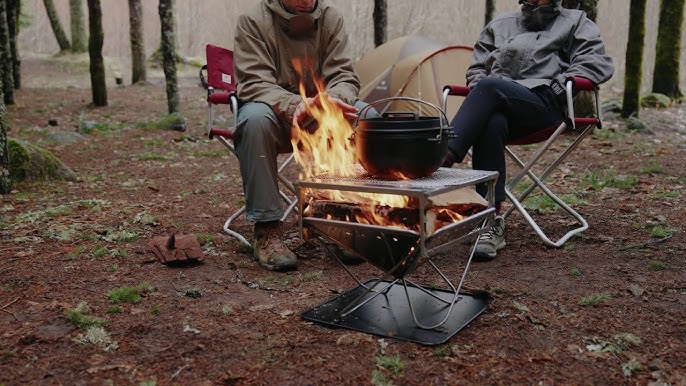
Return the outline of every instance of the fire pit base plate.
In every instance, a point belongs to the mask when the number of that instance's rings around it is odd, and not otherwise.
[[[340,318],[341,311],[365,291],[364,286],[359,286],[334,298],[329,301],[302,314],[303,319],[328,326],[348,329],[385,337],[409,341],[426,345],[436,345],[443,344],[482,313],[493,300],[486,295],[459,292],[460,298],[455,304],[447,321],[436,329],[422,329],[417,326],[412,316],[404,286],[400,283],[395,283],[383,294],[377,296],[353,312]],[[420,322],[428,325],[437,323],[444,318],[448,307],[445,303],[408,284],[407,291],[411,303]],[[449,302],[454,297],[454,292],[424,287],[424,289]],[[371,287],[378,280],[370,280],[364,284]],[[374,295],[368,293],[359,301],[361,302]],[[391,283],[382,280],[378,287]]]

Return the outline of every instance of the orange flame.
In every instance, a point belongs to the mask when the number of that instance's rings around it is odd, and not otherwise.
[[[343,110],[329,99],[322,81],[316,77],[308,66],[317,91],[316,103],[308,104],[305,83],[300,81],[300,95],[306,106],[309,119],[306,124],[295,123],[291,129],[291,141],[295,159],[302,169],[300,178],[313,178],[324,174],[343,177],[356,177],[360,168],[356,167],[358,163],[352,139],[354,130],[351,124],[345,117]],[[306,205],[305,215],[312,215],[313,201],[321,199],[366,208],[359,213],[354,213],[354,220],[346,216],[346,221],[390,227],[409,228],[399,221],[395,223],[384,215],[382,208],[410,208],[410,197],[402,195],[369,193],[332,190],[309,190],[304,193],[310,205]],[[451,210],[443,208],[437,211],[435,224],[437,229],[445,225],[462,220],[464,216]],[[292,63],[303,80],[303,62],[296,60]],[[399,180],[408,178],[397,172]],[[326,219],[333,219],[332,214],[326,214]]]
[[[325,90],[325,85],[310,72],[317,90],[317,103],[308,104],[304,81],[300,81],[300,94],[306,106],[308,115],[312,119],[306,124],[295,123],[291,130],[291,141],[295,159],[302,169],[301,177],[309,178],[324,174],[346,177],[357,175],[359,169],[354,166],[359,163],[355,154],[355,150],[351,138],[354,132],[352,125],[345,117],[340,107],[331,101]],[[318,192],[320,197],[324,196],[331,201],[355,204],[366,204],[373,203],[377,205],[395,207],[406,207],[409,200],[406,196],[386,194],[378,194],[329,190],[325,192]],[[374,213],[369,213],[366,219],[356,219],[360,222],[384,225],[389,225],[387,219]],[[303,79],[303,65],[301,61],[296,60],[293,64]],[[312,125],[316,126],[316,130],[311,129]]]

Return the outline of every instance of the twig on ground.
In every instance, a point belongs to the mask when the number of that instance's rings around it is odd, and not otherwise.
[[[248,281],[243,279],[239,274],[238,269],[237,271],[236,269],[235,274],[239,282],[249,287],[250,288],[268,291],[283,292],[287,293],[292,291],[290,291],[285,289],[281,289],[263,286],[256,282]]]
[[[10,311],[5,309],[6,308],[17,302],[20,298],[21,297],[18,297],[12,301],[1,307],[0,306],[0,310],[9,314],[13,316],[15,320],[19,321],[18,317],[14,313]]]
[[[670,235],[660,239],[640,244],[635,244],[631,245],[618,249],[618,251],[622,251],[646,247],[652,245],[661,243],[672,237],[672,235]]]
[[[1,310],[5,311],[5,307],[6,308],[15,303],[19,300],[20,300],[20,297],[18,297],[13,300],[5,305],[1,307],[0,306],[0,310]]]

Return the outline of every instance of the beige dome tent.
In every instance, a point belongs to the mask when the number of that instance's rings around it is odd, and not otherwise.
[[[430,103],[440,108],[441,104],[443,86],[447,84],[465,85],[465,73],[471,59],[472,48],[464,46],[449,46],[432,39],[415,35],[411,35],[398,38],[381,45],[361,58],[355,67],[360,79],[362,87],[359,98],[369,103],[391,97],[411,97]],[[424,104],[402,101],[397,101],[390,104],[375,105],[376,109],[382,112],[391,111],[413,111],[425,116],[436,116],[437,114],[432,108]],[[452,119],[463,99],[450,97],[446,113],[448,121]]]

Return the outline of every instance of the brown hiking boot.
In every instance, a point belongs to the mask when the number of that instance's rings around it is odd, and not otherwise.
[[[285,271],[297,268],[297,259],[295,254],[290,250],[286,246],[283,239],[282,225],[281,221],[271,221],[269,222],[256,222],[254,229],[255,236],[254,249],[254,258],[259,262],[261,266],[269,270],[276,271]]]

